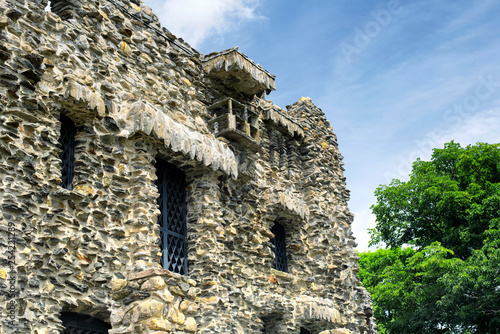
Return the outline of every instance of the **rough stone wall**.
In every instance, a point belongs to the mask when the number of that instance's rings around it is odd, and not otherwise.
[[[356,276],[358,268],[350,226],[353,218],[346,205],[348,197],[337,140],[323,113],[307,97],[283,110],[253,92],[237,90],[229,83],[237,76],[250,73],[251,84],[238,86],[264,90],[273,89],[270,77],[244,57],[234,57],[243,64],[238,71],[227,75],[209,75],[203,67],[204,57],[162,28],[152,10],[139,0],[52,0],[50,12],[45,10],[48,0],[0,0],[0,256],[0,333],[60,333],[63,327],[59,318],[61,311],[91,315],[112,324],[112,333],[299,333],[305,327],[312,333],[369,333],[363,309],[372,305]],[[187,238],[189,275],[183,276],[161,269],[155,161],[159,157],[185,171],[187,186]],[[243,142],[214,136],[209,123],[213,116],[207,107],[226,96],[257,109],[260,151],[247,148]],[[61,188],[60,114],[70,117],[77,125],[73,190]],[[276,220],[285,226],[289,273],[275,270],[271,228]],[[265,84],[252,77],[265,76]]]

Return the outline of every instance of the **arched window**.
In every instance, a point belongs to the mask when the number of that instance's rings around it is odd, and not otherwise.
[[[61,187],[71,190],[73,188],[72,184],[74,173],[74,157],[75,143],[76,127],[73,121],[69,118],[65,116],[61,115],[60,117],[61,125],[60,136],[59,141],[62,147],[62,151],[60,157],[62,165],[62,178]]]
[[[285,230],[283,226],[276,221],[271,231],[275,236],[275,238],[271,239],[271,243],[274,245],[275,261],[275,269],[285,272],[288,272],[287,263],[286,245],[285,236]]]
[[[111,326],[105,322],[87,315],[69,312],[62,312],[60,318],[62,321],[65,328],[62,334],[107,334],[109,329],[111,329]]]
[[[178,168],[162,160],[158,159],[155,166],[156,168],[157,179],[156,183],[160,195],[158,199],[158,205],[161,212],[158,218],[158,222],[160,226],[160,231],[162,255],[161,262],[163,268],[182,275],[187,275],[188,270],[187,255],[186,230],[186,187],[185,174]]]

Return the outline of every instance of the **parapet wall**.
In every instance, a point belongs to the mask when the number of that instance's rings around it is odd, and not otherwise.
[[[352,216],[347,207],[348,194],[336,137],[323,112],[306,97],[283,110],[264,98],[274,88],[274,77],[235,49],[205,57],[161,27],[152,10],[139,0],[54,0],[47,12],[48,0],[9,0],[0,2],[0,247],[0,311],[2,315],[0,333],[58,333],[62,331],[61,312],[72,312],[92,316],[111,324],[110,333],[341,333],[369,333],[364,310],[372,305],[357,277],[358,265],[351,229]],[[162,269],[155,164],[161,158],[185,173],[188,274],[184,276]],[[61,188],[60,115],[70,117],[77,127],[74,149],[74,175],[72,190]],[[288,272],[275,270],[271,230],[276,221],[285,227]],[[221,60],[233,59],[231,65],[216,65]]]

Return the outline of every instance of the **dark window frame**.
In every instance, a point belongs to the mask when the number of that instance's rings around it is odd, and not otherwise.
[[[160,195],[157,201],[161,213],[158,218],[158,223],[160,227],[160,243],[162,255],[161,262],[163,268],[185,276],[188,274],[187,250],[187,243],[186,239],[187,229],[186,219],[187,215],[186,186],[186,180],[185,173],[173,165],[168,163],[161,159],[157,159],[155,166],[157,178],[156,185]]]
[[[60,156],[61,162],[61,186],[66,189],[71,190],[73,189],[74,167],[75,139],[76,134],[77,130],[75,123],[68,117],[61,115],[60,118],[61,125],[59,141],[62,149]]]
[[[272,227],[271,231],[276,237],[270,240],[273,245],[273,249],[275,256],[275,269],[284,272],[288,272],[287,256],[286,247],[285,227],[281,223],[275,222],[273,227]]]

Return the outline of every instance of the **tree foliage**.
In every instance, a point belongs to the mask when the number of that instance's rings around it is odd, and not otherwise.
[[[374,303],[374,311],[381,333],[500,333],[500,144],[488,144],[480,143],[462,148],[458,143],[450,142],[441,149],[435,149],[430,161],[415,160],[408,182],[393,180],[390,184],[376,189],[377,203],[371,207],[378,221],[371,233],[371,244],[384,243],[389,248],[360,254],[360,277],[372,296]]]
[[[388,185],[379,186],[375,192],[377,203],[371,207],[377,219],[377,225],[372,231],[371,245],[383,242],[391,247],[407,244],[420,249],[438,241],[446,248],[453,250],[456,256],[462,259],[469,257],[473,249],[480,249],[485,238],[485,233],[500,216],[500,144],[488,144],[480,143],[463,148],[458,143],[450,142],[442,149],[434,149],[431,161],[418,160],[414,162],[409,181],[405,182],[394,180]]]
[[[461,260],[452,257],[452,252],[436,242],[420,251],[416,251],[411,248],[402,248],[380,249],[374,252],[360,253],[360,270],[359,275],[365,287],[370,291],[374,304],[374,315],[380,328],[378,332],[385,333],[444,333],[449,326],[446,315],[442,312],[435,312],[440,308],[437,304],[445,295],[446,283],[439,279],[453,270],[455,266],[459,266]]]

